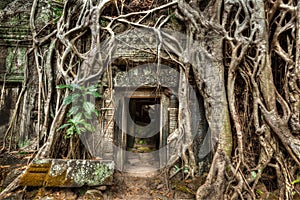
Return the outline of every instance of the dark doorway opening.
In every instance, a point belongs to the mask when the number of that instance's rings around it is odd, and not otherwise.
[[[160,115],[161,111],[160,106],[160,98],[129,98],[129,106],[127,122],[126,147],[127,152],[126,155],[125,167],[127,171],[131,172],[140,171],[152,171],[159,168],[160,158],[158,152],[160,145]]]
[[[132,120],[128,128],[129,133],[127,137],[127,150],[138,153],[148,153],[152,151],[158,150],[160,142],[159,140],[160,126],[160,99],[156,98],[131,98],[129,101],[129,115]]]
[[[131,93],[123,90],[119,97],[115,121],[114,142],[116,145],[114,149],[114,158],[118,169],[125,172],[137,174],[140,176],[148,175],[152,173],[156,173],[166,164],[168,155],[168,149],[166,143],[169,131],[168,115],[169,99],[165,94],[155,88],[142,88]]]

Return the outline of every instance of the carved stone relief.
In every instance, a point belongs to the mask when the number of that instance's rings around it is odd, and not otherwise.
[[[114,80],[114,86],[117,87],[129,87],[146,86],[150,86],[155,87],[159,85],[161,85],[165,87],[169,87],[174,88],[178,86],[178,81],[179,79],[178,74],[175,74],[167,68],[161,67],[160,72],[160,74],[157,73],[157,68],[152,65],[148,65],[150,66],[144,66],[140,68],[138,67],[129,71],[130,72],[118,72],[115,77]]]

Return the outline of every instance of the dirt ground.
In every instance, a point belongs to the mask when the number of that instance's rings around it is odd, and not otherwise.
[[[172,179],[167,181],[165,174],[158,174],[150,176],[138,177],[134,175],[117,172],[115,172],[114,177],[113,185],[93,187],[67,188],[57,188],[19,187],[14,191],[6,195],[3,199],[8,200],[22,199],[47,200],[90,200],[98,199],[111,200],[126,199],[130,200],[151,199],[155,200],[162,199],[194,199],[197,188],[201,183],[200,179],[192,180],[181,180],[180,173]],[[32,156],[30,153],[24,152],[13,152],[11,153],[6,153],[0,154],[0,187],[1,191],[20,174],[25,170],[27,164]]]

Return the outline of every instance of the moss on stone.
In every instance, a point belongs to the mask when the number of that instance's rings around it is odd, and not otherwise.
[[[92,166],[84,166],[83,168],[77,169],[79,170],[74,173],[74,181],[79,185],[83,185],[88,184],[86,185],[92,186],[99,185],[105,182],[106,179],[112,176],[113,172],[113,170],[109,168],[110,167],[104,164],[97,163],[96,165]]]
[[[45,178],[45,185],[47,185],[49,187],[53,187],[67,184],[67,182],[69,182],[66,177],[67,173],[67,170],[64,170],[62,173],[55,176],[51,176],[51,174],[48,174]]]
[[[112,177],[114,170],[114,165],[113,161],[79,160],[45,159],[35,159],[22,177],[19,185],[26,186],[35,186],[58,187],[80,187],[84,185],[93,186],[108,184],[112,181]]]
[[[24,175],[21,178],[19,182],[20,185],[23,186],[40,186],[44,185],[44,181],[47,174],[51,166],[51,164],[47,163],[45,164],[31,164],[27,170],[26,170]]]

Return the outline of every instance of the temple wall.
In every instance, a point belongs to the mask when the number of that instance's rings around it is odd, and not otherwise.
[[[37,76],[36,67],[33,61],[33,54],[27,56],[27,52],[32,46],[31,32],[29,26],[29,21],[32,4],[32,0],[1,0],[0,5],[0,138],[1,142],[13,117],[17,119],[12,125],[12,129],[14,138],[12,138],[12,148],[22,147],[28,145],[30,139],[36,137],[37,101]],[[45,9],[48,5],[46,0],[42,0],[40,5],[44,8],[37,13],[37,28],[41,27],[46,22],[45,19],[51,15],[49,9]],[[25,79],[26,79],[26,89],[22,90],[22,86]],[[18,104],[18,98],[21,93],[22,97]],[[14,117],[14,111],[18,105],[18,109]],[[28,66],[27,71],[25,71],[26,63]]]
[[[4,137],[5,133],[14,114],[14,110],[17,104],[19,95],[22,91],[22,85],[25,78],[24,74],[25,64],[29,64],[26,73],[29,78],[26,83],[27,88],[22,94],[23,101],[19,104],[17,115],[19,120],[13,124],[16,137],[13,139],[19,147],[24,146],[28,139],[36,137],[37,133],[37,94],[38,84],[36,68],[31,55],[26,61],[26,53],[32,46],[31,33],[29,27],[29,20],[32,0],[5,0],[0,2],[0,104],[0,141]],[[118,43],[116,49],[114,56],[115,66],[114,70],[115,76],[113,82],[113,87],[125,88],[138,86],[157,87],[158,82],[166,88],[173,88],[176,94],[179,83],[175,65],[165,60],[162,63],[159,76],[157,76],[157,70],[147,63],[157,63],[156,57],[152,54],[147,53],[151,48],[155,53],[158,42],[158,38],[144,31],[134,30],[129,32],[125,32],[116,36],[119,41],[124,41],[133,45],[133,47],[123,45],[123,43]],[[103,137],[96,141],[91,138],[87,141],[93,141],[94,147],[93,151],[95,155],[105,159],[111,159],[113,156],[113,147],[114,137],[116,130],[114,124],[115,110],[117,106],[111,98],[113,92],[108,89],[104,94],[104,98],[99,107],[101,119],[99,119],[99,129],[95,137]],[[37,22],[36,26],[39,28],[52,17],[54,13],[48,0],[41,0],[39,12],[37,14]],[[170,99],[171,104],[168,108],[168,134],[173,132],[178,127],[177,118],[178,113],[177,104],[173,104],[174,99]],[[200,124],[193,124],[193,126],[199,129],[199,133],[204,136],[203,130],[207,126],[204,115],[204,110],[201,110],[202,114],[198,116],[203,118],[204,125]],[[102,80],[102,85],[109,89],[108,77],[106,81]],[[127,68],[126,64],[132,66],[144,66],[136,68]],[[135,48],[146,49],[140,51]],[[123,65],[123,69],[117,68]],[[190,105],[194,107],[198,105]]]
[[[29,33],[28,21],[30,10],[30,3],[24,1],[19,3],[11,1],[5,1],[6,0],[0,2],[0,78],[0,139],[2,140],[9,126],[10,121],[14,115],[14,112],[22,86],[22,82],[24,78],[24,65],[26,52],[29,47],[28,39],[30,38]],[[29,127],[24,127],[25,123],[25,119],[18,121],[11,126],[15,127],[14,132],[18,132],[22,129],[22,133],[13,138],[13,142],[14,146],[23,146],[26,138],[28,138],[28,134],[29,130],[24,130]],[[23,108],[27,106],[20,104],[19,111],[22,111]],[[18,141],[19,144],[14,143],[14,141]],[[22,112],[16,113],[22,115]],[[20,137],[22,141],[19,141]]]

